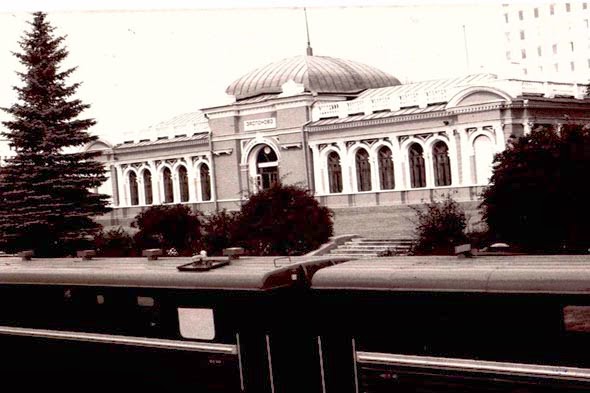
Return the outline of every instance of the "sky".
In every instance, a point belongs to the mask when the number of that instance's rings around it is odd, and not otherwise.
[[[58,35],[66,35],[65,44],[70,52],[63,67],[78,67],[68,82],[83,82],[76,96],[91,106],[83,115],[97,120],[91,132],[113,143],[121,142],[131,134],[177,115],[229,102],[224,90],[231,82],[254,69],[274,61],[305,53],[306,35],[303,2],[289,1],[268,1],[248,2],[248,8],[235,1],[195,3],[181,0],[132,2],[104,0],[100,2],[49,2],[22,0],[15,6],[0,5],[0,107],[7,107],[17,100],[12,87],[21,83],[15,72],[23,69],[11,52],[19,51],[18,41],[28,26],[31,11],[41,9],[48,12],[50,22]],[[371,6],[358,6],[359,2],[341,0],[307,8],[310,36],[314,54],[350,59],[374,66],[397,77],[402,83],[482,72],[500,72],[503,58],[501,9],[497,2],[459,4],[373,1]],[[0,112],[0,121],[9,119],[4,112]]]

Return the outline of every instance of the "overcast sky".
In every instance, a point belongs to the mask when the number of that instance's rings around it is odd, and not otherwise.
[[[235,9],[237,2],[215,3],[216,8],[191,9],[188,1],[145,1],[141,4],[117,1],[86,2],[82,4],[52,3],[52,7],[41,1],[21,1],[15,6],[0,5],[0,107],[10,106],[17,98],[10,87],[20,83],[14,71],[22,69],[11,51],[20,51],[17,43],[32,16],[27,12],[41,8],[49,12],[49,19],[60,35],[68,35],[65,42],[70,53],[65,65],[79,67],[69,80],[84,82],[76,96],[92,106],[84,115],[98,120],[92,132],[113,142],[122,141],[124,135],[180,114],[228,102],[224,90],[234,80],[253,69],[273,61],[305,53],[306,39],[303,9],[294,7],[269,8],[270,5],[305,5],[293,1],[260,1],[254,7]],[[359,7],[352,1],[340,0],[338,6],[308,7],[309,27],[314,54],[345,58],[369,64],[392,74],[403,82],[440,78],[484,71],[499,72],[504,54],[502,46],[502,22],[499,4],[495,2],[469,5],[398,3],[390,6],[384,1],[373,1],[377,6]],[[469,70],[467,66],[463,24],[465,28],[469,57]],[[0,120],[7,119],[6,113],[0,112]]]

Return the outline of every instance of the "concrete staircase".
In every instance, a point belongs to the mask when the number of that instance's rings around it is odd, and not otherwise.
[[[407,238],[384,239],[380,238],[353,238],[329,252],[330,255],[355,258],[366,258],[377,257],[382,252],[389,250],[393,251],[396,255],[408,255],[414,240]]]

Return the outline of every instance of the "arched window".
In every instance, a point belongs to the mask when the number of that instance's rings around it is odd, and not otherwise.
[[[440,141],[434,144],[432,152],[433,160],[433,165],[435,182],[435,186],[447,186],[451,185],[451,177],[450,158],[448,152],[448,147],[446,143]]]
[[[138,188],[137,176],[135,172],[134,171],[130,171],[128,177],[129,175],[129,179],[130,201],[130,205],[135,206],[135,205],[139,205]]]
[[[330,193],[338,193],[342,192],[343,188],[342,181],[342,172],[339,155],[335,152],[331,152],[328,157],[328,171],[329,185]]]
[[[410,146],[409,151],[409,162],[410,170],[411,188],[417,188],[426,187],[425,161],[423,155],[423,148],[417,143],[415,143]]]
[[[180,201],[183,202],[188,202],[189,200],[189,189],[187,169],[183,166],[179,166],[178,169],[179,188],[180,192]]]
[[[202,201],[209,201],[211,198],[211,181],[209,168],[207,164],[201,164],[200,169],[200,179],[201,193]]]
[[[391,149],[385,146],[384,146],[379,149],[378,154],[379,175],[380,181],[380,186],[382,190],[389,190],[395,188],[394,171],[394,167]]]
[[[476,180],[477,184],[488,184],[492,176],[493,170],[494,147],[492,142],[488,136],[484,135],[481,135],[474,139],[473,145],[475,158],[475,166]]]
[[[166,167],[167,168],[164,168],[162,172],[163,176],[164,199],[164,203],[173,203],[174,200],[173,195],[173,184],[172,177],[170,169]]]
[[[364,149],[359,149],[356,154],[356,160],[357,183],[358,191],[371,191],[371,170],[368,152]]]
[[[143,172],[144,193],[145,197],[145,204],[150,206],[153,202],[152,176],[150,171],[146,169]]]

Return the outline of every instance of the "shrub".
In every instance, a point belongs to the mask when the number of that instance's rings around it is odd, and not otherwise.
[[[94,239],[94,246],[98,256],[107,257],[124,257],[135,256],[136,254],[133,240],[130,234],[126,232],[121,226],[113,228],[105,232],[104,230],[97,234]]]
[[[492,233],[499,239],[529,252],[551,253],[561,251],[586,251],[590,245],[590,209],[588,202],[590,195],[590,184],[586,179],[590,170],[590,127],[572,124],[564,124],[559,130],[554,127],[542,127],[512,142],[505,151],[496,156],[492,184],[484,193],[484,199],[482,203],[483,217]]]
[[[138,249],[157,248],[163,249],[167,254],[188,255],[192,255],[198,247],[198,243],[201,237],[200,225],[200,213],[193,212],[188,206],[180,205],[160,205],[150,207],[137,215],[130,226],[140,229],[134,236],[134,240]]]
[[[224,210],[208,216],[203,219],[202,226],[203,234],[201,240],[200,247],[206,251],[208,255],[220,255],[224,248],[235,246],[237,242],[236,236],[239,216],[239,212],[227,212],[224,208]]]
[[[417,216],[417,223],[416,230],[418,240],[414,249],[414,253],[419,254],[450,255],[454,253],[454,247],[467,241],[465,231],[467,220],[465,213],[459,204],[448,195],[443,200],[425,204],[425,209],[414,208]]]
[[[318,202],[309,191],[296,186],[276,184],[270,188],[253,195],[249,199],[243,206],[237,220],[237,227],[236,240],[252,255],[300,255],[315,249],[327,241],[333,233],[332,213],[328,208],[320,206]]]

